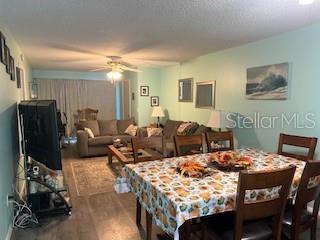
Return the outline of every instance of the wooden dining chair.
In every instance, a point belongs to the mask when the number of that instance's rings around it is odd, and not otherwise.
[[[279,154],[285,156],[294,158],[305,161],[313,159],[318,139],[314,137],[306,137],[290,135],[285,134],[281,133],[279,138],[278,153]],[[307,149],[307,154],[305,155],[302,153],[291,153],[284,150],[284,145],[298,147]]]
[[[175,151],[176,155],[176,156],[180,156],[196,154],[203,153],[203,139],[202,135],[190,135],[186,136],[174,136]]]
[[[77,116],[79,121],[80,121],[97,120],[97,116],[99,111],[96,109],[87,108],[83,109],[78,109],[77,112],[78,116]]]
[[[158,136],[156,137],[140,137],[132,138],[131,141],[133,153],[134,163],[149,161],[158,160],[162,159],[163,155],[163,138]],[[151,239],[151,232],[152,218],[150,214],[146,211],[146,217],[147,231],[146,229],[147,235],[147,240]],[[136,201],[136,223],[137,225],[141,225],[141,205],[138,199]],[[141,150],[145,151],[146,155],[147,156],[139,156]]]
[[[232,131],[224,131],[222,132],[207,132],[205,133],[206,139],[206,143],[208,148],[208,152],[214,152],[221,151],[234,150],[234,146],[233,135]],[[228,142],[228,144],[227,146],[217,147],[212,147],[212,143],[216,144],[217,142],[219,145],[219,142]]]
[[[160,135],[155,137],[139,137],[133,138],[131,139],[132,149],[133,153],[134,163],[149,161],[158,160],[163,158],[163,150],[164,152],[163,145],[163,139]],[[142,154],[145,153],[145,155]]]
[[[319,182],[314,182],[314,184],[309,185],[309,181],[313,178],[314,181],[317,176],[319,181],[320,171],[320,161],[309,160],[306,164],[299,185],[294,205],[290,204],[287,207],[284,217],[283,222],[283,232],[285,236],[289,239],[294,240],[298,240],[299,234],[309,229],[310,229],[310,240],[316,240],[316,232],[318,215],[320,200],[320,186]],[[311,212],[308,211],[305,206],[312,201],[313,211]]]
[[[239,179],[236,200],[235,212],[233,216],[233,221],[225,215],[214,217],[205,226],[205,234],[209,233],[209,237],[232,240],[249,239],[260,240],[271,239],[280,240],[281,234],[282,221],[286,203],[289,192],[292,182],[296,167],[294,166],[288,167],[273,171],[269,171],[251,172],[241,171],[239,175]],[[250,201],[246,200],[246,192],[251,190],[275,188],[276,187],[280,187],[278,193],[273,198],[259,199]]]

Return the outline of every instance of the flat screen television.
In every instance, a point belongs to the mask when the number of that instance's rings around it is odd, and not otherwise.
[[[28,156],[54,170],[62,170],[60,146],[58,134],[57,117],[56,100],[32,100],[30,101],[23,101],[18,105],[21,124],[20,122],[23,132],[24,147],[25,145],[24,153]]]

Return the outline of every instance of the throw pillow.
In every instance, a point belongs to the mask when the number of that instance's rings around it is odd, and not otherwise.
[[[147,128],[147,135],[148,137],[155,136],[162,136],[162,133],[163,129],[161,128]]]
[[[94,138],[94,135],[91,129],[90,128],[86,128],[85,126],[84,131],[87,132],[89,138]]]
[[[117,120],[98,120],[99,128],[101,137],[102,136],[108,136],[117,135],[118,133],[117,124]]]
[[[129,125],[134,124],[134,123],[133,119],[129,119],[125,120],[119,120],[117,121],[118,133],[118,134],[122,135],[120,134],[125,134],[125,130],[127,129]]]
[[[177,130],[177,135],[185,136],[187,135],[191,135],[195,132],[198,127],[198,124],[194,122],[184,122],[183,124],[182,122]]]
[[[100,136],[100,132],[98,122],[97,120],[90,120],[86,121],[82,121],[79,123],[84,131],[84,128],[90,128],[92,132],[94,135],[95,136]]]
[[[125,131],[125,133],[132,136],[136,136],[138,127],[133,125],[134,124],[130,124]]]

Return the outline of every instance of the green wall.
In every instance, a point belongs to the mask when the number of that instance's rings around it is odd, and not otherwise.
[[[13,193],[13,189],[12,185],[14,184],[15,168],[20,156],[19,143],[18,123],[17,116],[17,104],[23,95],[22,90],[17,89],[16,81],[11,81],[9,76],[6,72],[5,67],[1,62],[0,65],[0,142],[0,239],[5,239],[7,235],[11,223],[12,215],[12,208],[6,205],[6,196]],[[21,55],[21,51],[16,43],[10,34],[3,25],[0,24],[0,30],[6,37],[6,41],[11,51],[11,55],[14,57],[16,65],[22,67],[25,72],[26,82],[28,82],[31,74],[30,69],[26,60],[22,61],[20,55]]]
[[[180,65],[166,68],[161,70],[161,105],[168,111],[170,119],[189,121],[197,121],[205,125],[211,111],[206,109],[195,109],[194,103],[178,103],[178,78],[194,77],[194,82],[216,80],[216,109],[234,112],[247,116],[252,116],[255,112],[259,112],[263,115],[276,116],[282,113],[290,114],[297,113],[302,117],[305,113],[312,112],[315,116],[316,126],[312,129],[297,129],[291,126],[286,126],[282,129],[280,124],[272,129],[253,128],[249,129],[234,129],[239,146],[255,146],[270,151],[276,151],[279,133],[283,132],[302,135],[320,137],[320,109],[319,105],[320,99],[319,93],[320,89],[320,23],[296,31],[287,33],[263,40],[199,57]],[[246,76],[246,69],[252,67],[278,63],[289,62],[289,96],[287,100],[247,100],[245,96]]]
[[[152,110],[150,96],[160,96],[161,88],[161,70],[158,68],[138,68],[142,71],[137,74],[128,74],[128,78],[131,83],[131,92],[135,94],[135,99],[132,101],[131,99],[131,106],[132,110],[131,113],[135,120],[139,126],[148,126],[152,122],[156,122],[156,119],[151,117]],[[140,96],[140,86],[149,86],[149,96]],[[160,97],[159,103],[161,107],[163,99]]]

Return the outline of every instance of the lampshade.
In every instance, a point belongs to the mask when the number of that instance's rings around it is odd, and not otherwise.
[[[207,127],[216,128],[231,128],[232,124],[231,119],[230,121],[227,117],[228,113],[227,112],[214,110],[215,111],[212,111],[207,124]]]
[[[165,116],[161,106],[155,106],[154,108],[153,106],[152,117],[163,117]]]

